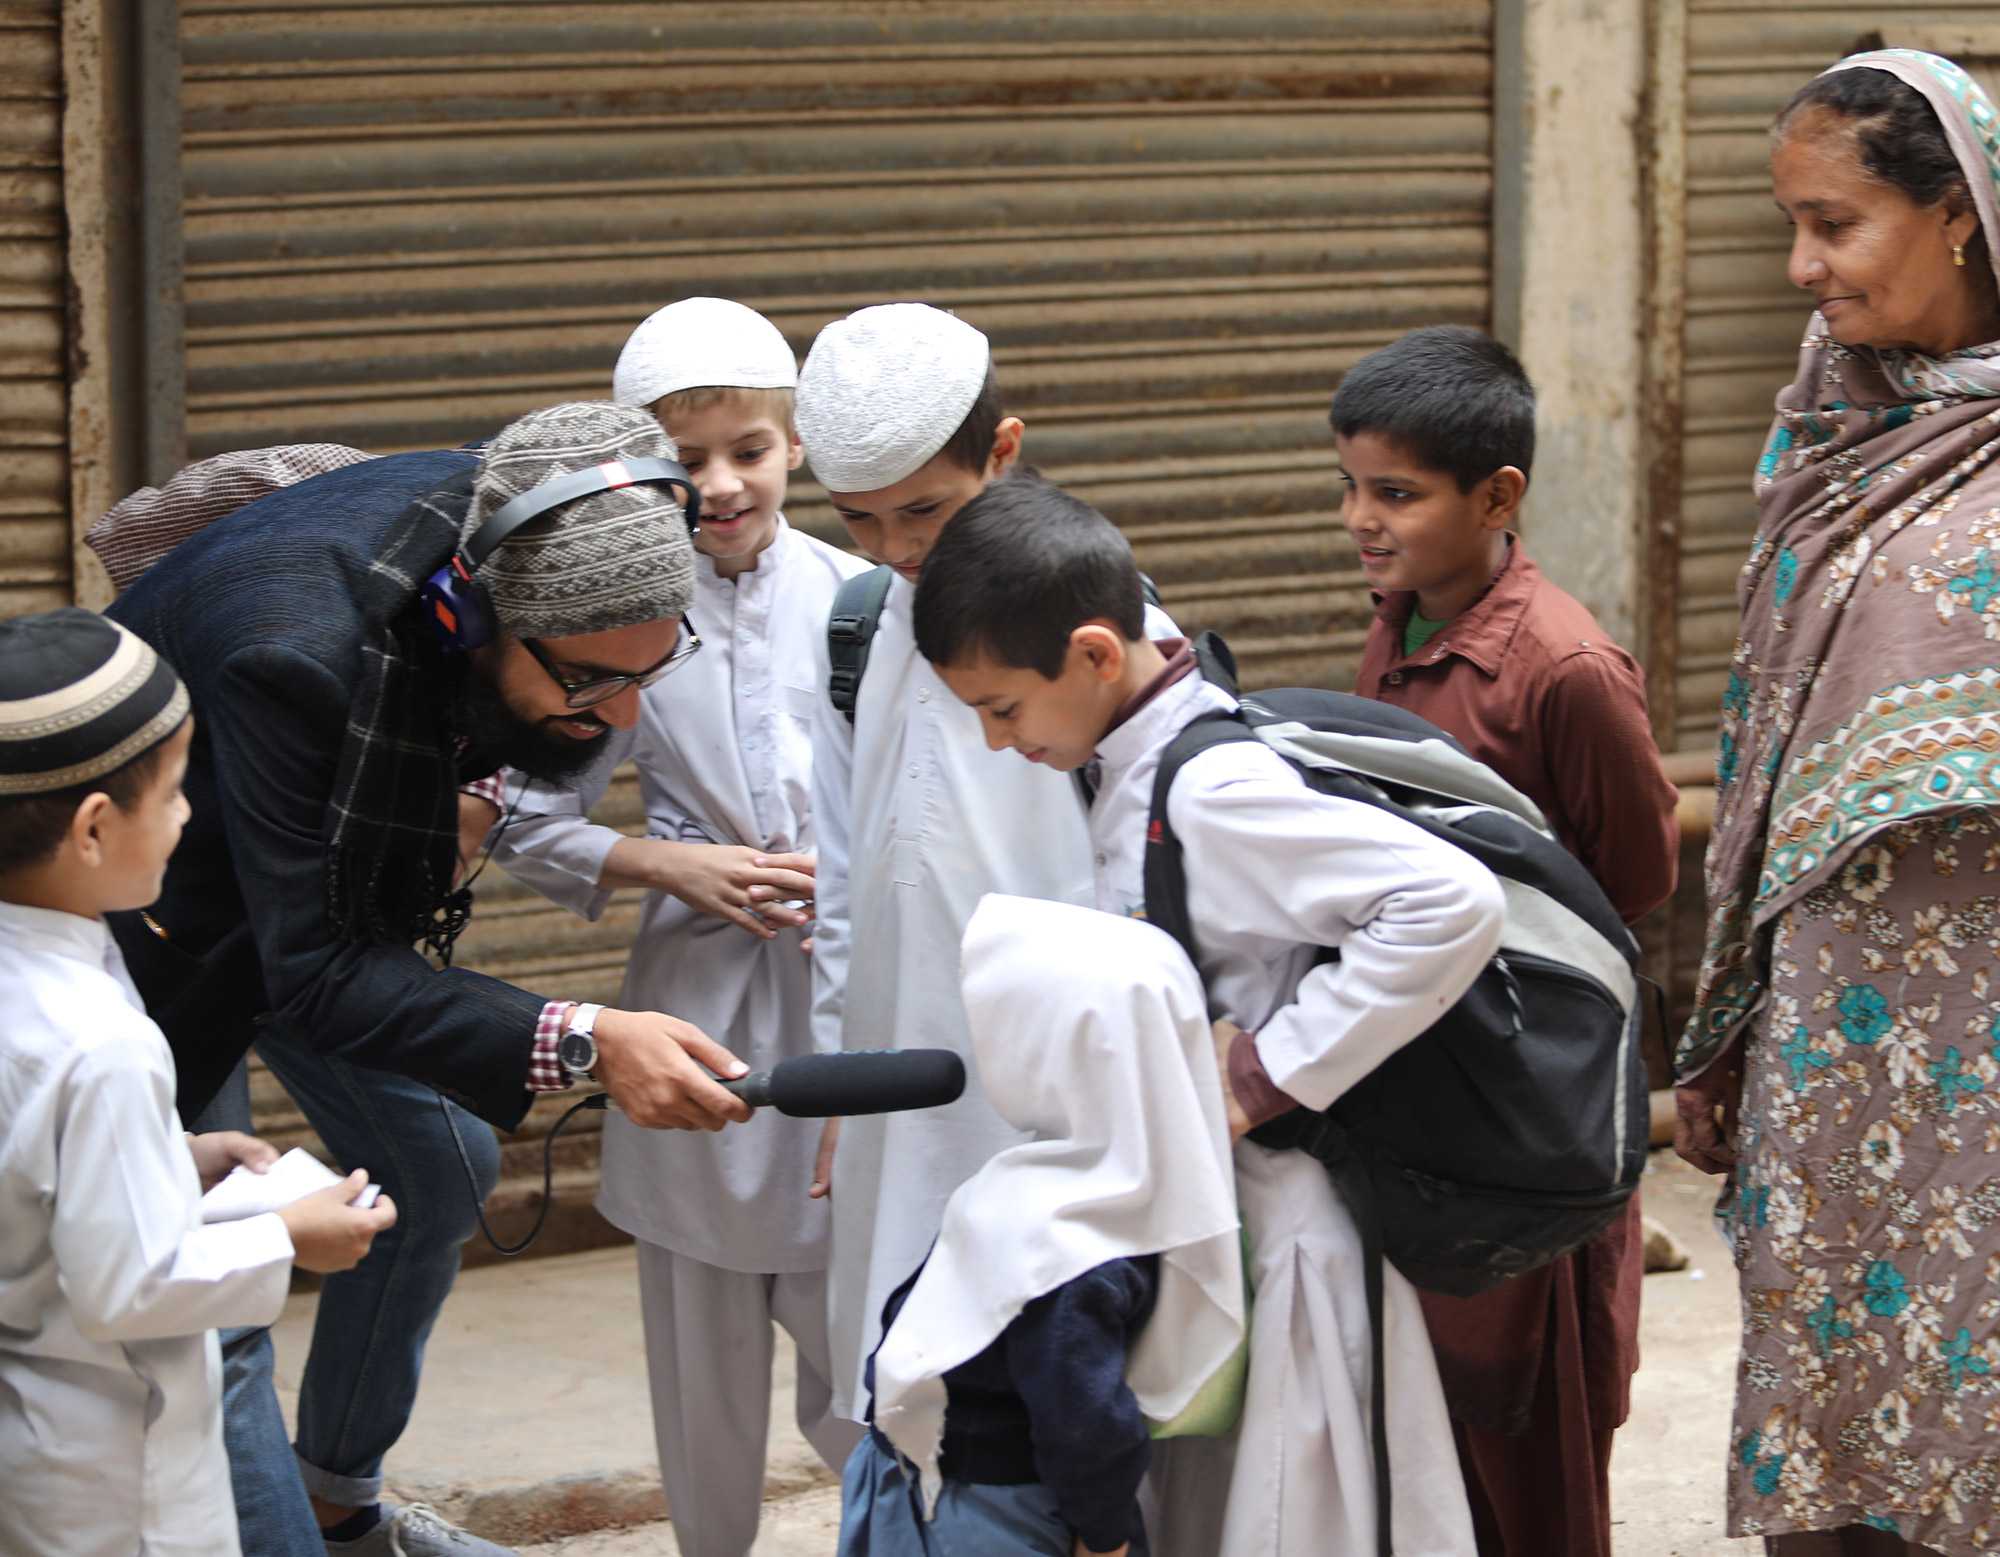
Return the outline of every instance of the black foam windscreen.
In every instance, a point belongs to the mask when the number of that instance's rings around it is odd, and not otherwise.
[[[796,1117],[824,1117],[901,1111],[941,1106],[956,1100],[965,1090],[965,1068],[958,1054],[941,1048],[808,1055],[783,1061],[770,1072],[753,1075],[724,1086],[754,1106],[769,1105],[784,1114]]]

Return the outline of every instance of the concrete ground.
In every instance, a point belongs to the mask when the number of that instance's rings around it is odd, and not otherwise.
[[[631,1251],[611,1249],[466,1272],[433,1335],[416,1416],[387,1465],[392,1496],[428,1501],[469,1527],[537,1557],[669,1557],[677,1552],[657,1482]],[[1616,1557],[1752,1557],[1762,1543],[1723,1537],[1722,1468],[1728,1437],[1737,1323],[1734,1273],[1708,1219],[1715,1185],[1664,1152],[1655,1154],[1645,1190],[1647,1212],[1670,1226],[1694,1257],[1690,1269],[1647,1278],[1642,1359],[1631,1420],[1620,1434],[1613,1467]],[[788,1352],[781,1351],[773,1409],[765,1518],[755,1557],[828,1557],[838,1526],[838,1489],[792,1425]],[[295,1387],[316,1298],[301,1292],[290,1303],[277,1335],[280,1388]]]

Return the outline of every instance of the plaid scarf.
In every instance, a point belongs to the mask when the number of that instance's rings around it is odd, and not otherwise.
[[[469,916],[470,894],[451,890],[457,843],[457,739],[447,719],[439,652],[429,626],[412,607],[422,583],[449,559],[471,500],[472,474],[469,470],[411,504],[387,535],[383,549],[352,587],[362,617],[361,674],[355,688],[326,822],[326,907],[336,935],[343,940],[411,945],[421,940],[448,961],[450,946]]]

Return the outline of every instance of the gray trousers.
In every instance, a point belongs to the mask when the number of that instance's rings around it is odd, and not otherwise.
[[[639,1239],[637,1246],[640,1292],[657,1449],[676,1540],[684,1557],[747,1557],[757,1532],[763,1494],[775,1344],[773,1324],[784,1327],[796,1349],[795,1421],[810,1444],[830,1468],[839,1471],[863,1429],[831,1413],[824,1272],[766,1275],[724,1270]]]

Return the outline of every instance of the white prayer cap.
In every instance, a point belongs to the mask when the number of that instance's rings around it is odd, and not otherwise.
[[[690,297],[658,309],[632,332],[614,368],[613,399],[624,405],[650,407],[665,395],[696,387],[794,388],[799,381],[796,361],[782,333],[766,317],[735,301],[710,297]]]
[[[950,314],[924,304],[900,303],[867,307],[821,330],[800,375],[794,421],[814,474],[828,490],[843,493],[873,492],[896,484],[933,458],[960,427],[984,387],[990,364],[989,343],[981,332]]]

